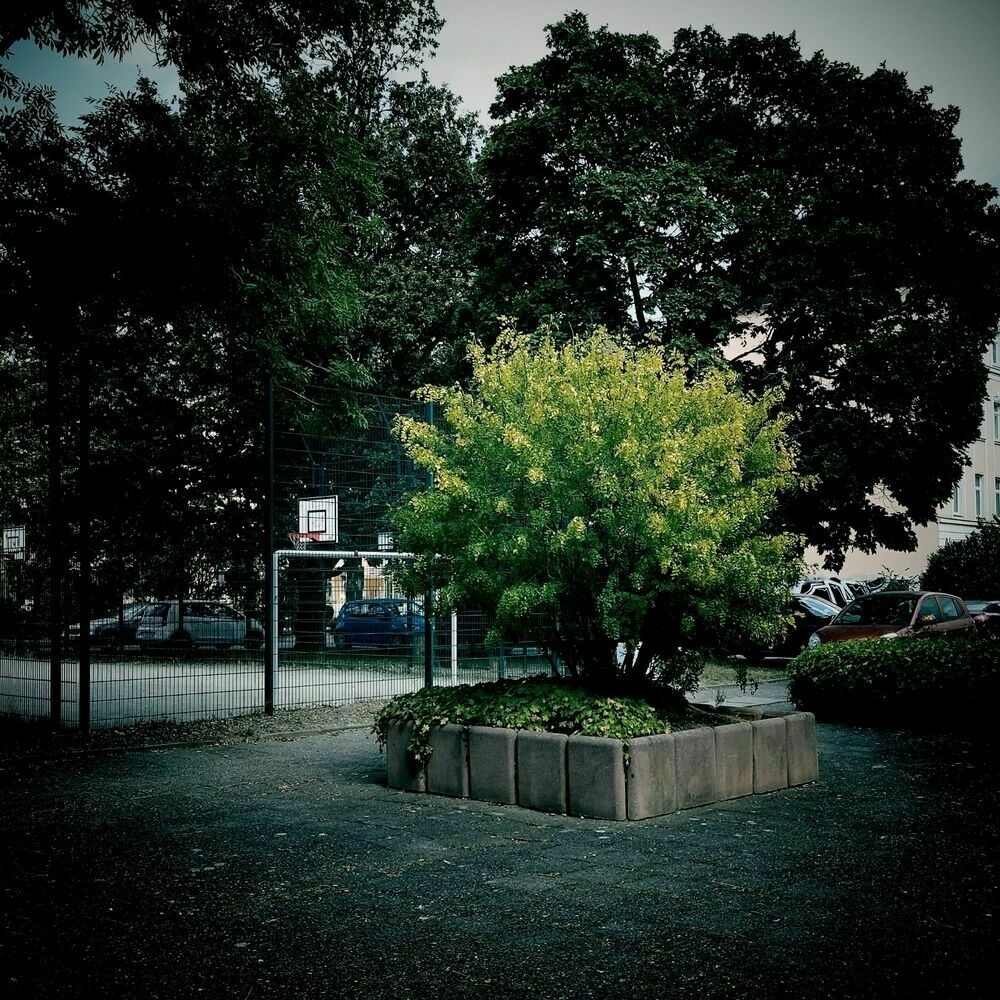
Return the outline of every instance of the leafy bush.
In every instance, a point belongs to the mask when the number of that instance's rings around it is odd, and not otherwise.
[[[380,709],[373,726],[380,748],[384,748],[389,728],[396,723],[414,723],[414,735],[409,748],[417,760],[426,760],[429,755],[429,736],[432,726],[450,724],[488,726],[614,738],[626,741],[633,738],[672,731],[668,710],[638,698],[600,696],[575,683],[539,677],[520,680],[503,680],[484,684],[426,688],[397,696]]]
[[[676,651],[698,653],[717,648],[721,636],[769,642],[784,631],[783,607],[789,586],[801,572],[797,539],[767,530],[781,492],[796,488],[792,446],[784,434],[787,418],[773,416],[777,395],[742,395],[730,373],[709,370],[697,376],[655,348],[621,347],[603,330],[592,335],[562,344],[548,335],[536,340],[509,332],[490,351],[473,347],[471,388],[426,387],[417,395],[438,405],[443,420],[437,424],[400,418],[395,428],[409,457],[434,476],[434,489],[415,492],[391,514],[399,546],[418,555],[407,582],[417,592],[439,588],[446,608],[469,603],[494,613],[501,628],[517,628],[540,613],[552,622],[551,645],[573,677],[633,682],[654,676],[682,691],[695,660]],[[618,662],[618,643],[638,652]]]
[[[797,707],[827,718],[892,721],[938,719],[968,711],[970,705],[996,697],[1000,690],[1000,643],[986,639],[956,640],[871,639],[825,644],[804,652],[791,663],[790,697]]]
[[[931,554],[921,581],[923,589],[942,591],[969,598],[992,598],[1000,594],[1000,518],[995,517],[992,521],[984,523],[964,539],[946,542],[942,547]]]

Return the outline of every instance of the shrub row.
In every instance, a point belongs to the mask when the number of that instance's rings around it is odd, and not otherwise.
[[[870,639],[826,644],[803,652],[791,664],[789,696],[799,709],[813,712],[817,717],[871,721],[902,721],[955,716],[1000,693],[1000,642],[980,639]]]
[[[409,749],[416,760],[423,762],[429,755],[429,736],[432,727],[451,723],[466,726],[486,726],[613,738],[625,741],[637,737],[671,732],[671,724],[665,713],[639,698],[599,696],[576,684],[550,678],[539,677],[477,684],[426,688],[397,696],[379,710],[373,728],[382,749],[385,745],[389,728],[394,724],[413,723],[413,736]]]

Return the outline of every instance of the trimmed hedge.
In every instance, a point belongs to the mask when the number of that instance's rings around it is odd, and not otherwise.
[[[985,700],[1000,696],[1000,643],[992,639],[872,639],[830,643],[803,652],[791,664],[789,690],[791,699],[800,710],[813,712],[817,717],[871,721],[919,721],[952,717],[983,706]]]
[[[503,680],[481,684],[426,688],[396,696],[380,710],[373,726],[380,748],[384,748],[389,728],[396,723],[414,723],[414,734],[409,750],[418,761],[425,761],[430,754],[429,735],[432,726],[452,723],[467,726],[488,726],[615,738],[623,740],[672,731],[670,721],[665,712],[638,698],[599,696],[571,682],[539,677],[516,680]]]

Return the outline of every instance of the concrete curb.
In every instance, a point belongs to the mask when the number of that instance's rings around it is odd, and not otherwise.
[[[745,719],[728,724],[640,738],[630,741],[510,729],[448,725],[431,730],[431,755],[425,767],[416,764],[406,749],[412,734],[412,724],[390,726],[386,748],[388,785],[393,788],[518,805],[533,810],[611,820],[637,820],[751,795],[766,793],[817,780],[819,775],[815,719],[810,713],[772,713],[761,719],[757,710],[747,710]]]

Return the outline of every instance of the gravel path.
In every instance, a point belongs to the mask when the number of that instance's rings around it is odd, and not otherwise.
[[[338,705],[280,710],[269,716],[264,714],[184,722],[157,722],[118,728],[94,729],[88,738],[83,738],[73,729],[54,731],[45,723],[26,723],[11,719],[0,720],[0,757],[15,757],[30,754],[122,749],[146,749],[172,745],[224,745],[254,743],[270,739],[292,739],[308,734],[355,728],[370,728],[384,700],[370,700]]]

